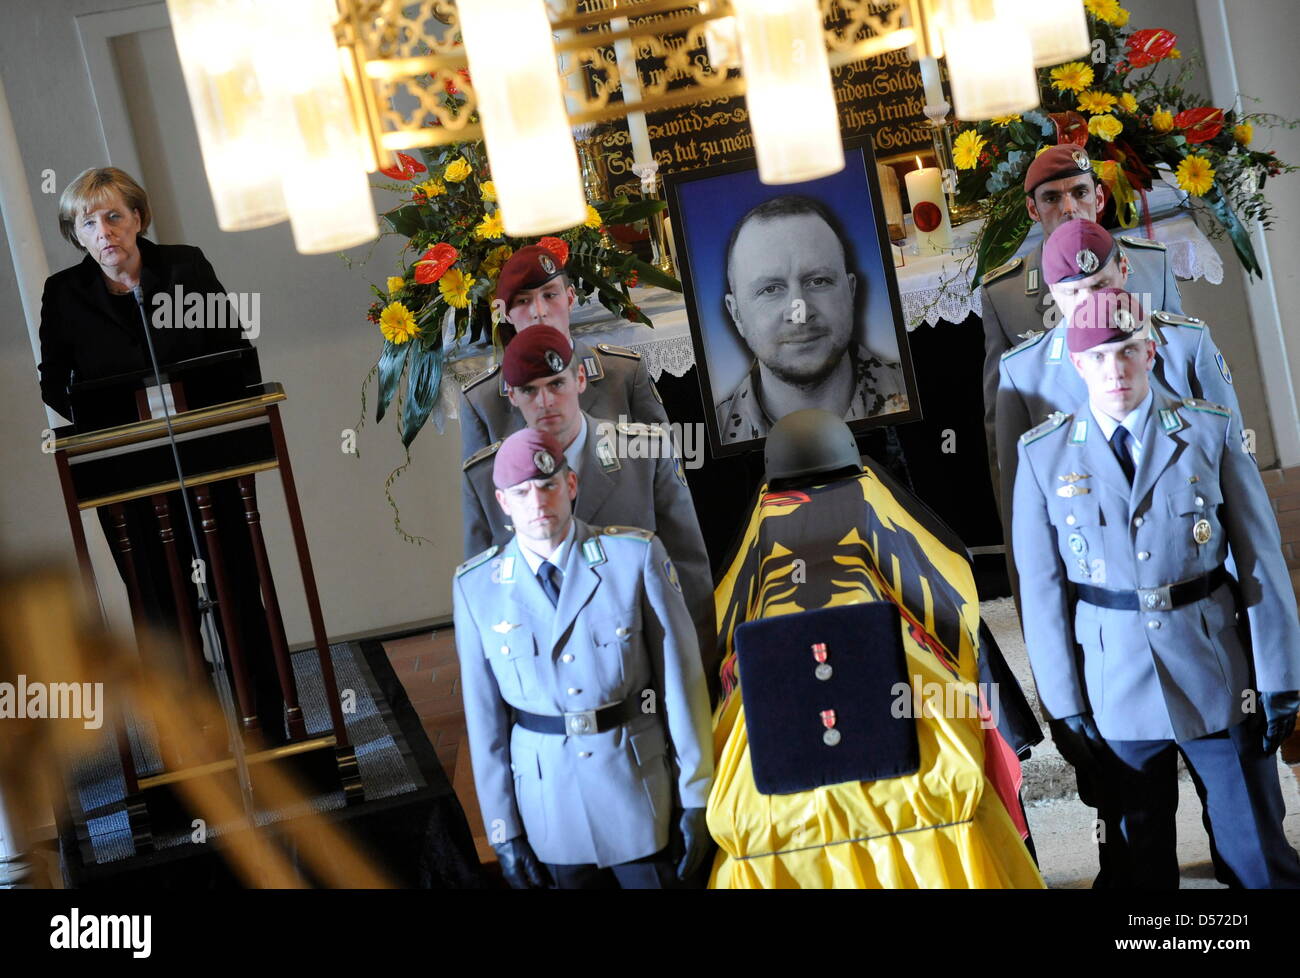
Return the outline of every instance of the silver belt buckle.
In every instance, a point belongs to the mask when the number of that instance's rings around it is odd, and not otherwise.
[[[1141,588],[1137,589],[1139,599],[1140,609],[1144,611],[1166,611],[1172,609],[1172,602],[1169,585],[1153,588]]]
[[[564,715],[566,729],[570,734],[583,735],[596,733],[598,728],[596,714],[597,710],[585,710],[587,711],[567,712]]]

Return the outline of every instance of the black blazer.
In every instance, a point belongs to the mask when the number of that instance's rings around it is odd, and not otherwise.
[[[88,254],[81,263],[50,276],[44,286],[39,334],[41,348],[40,383],[42,400],[65,417],[71,417],[70,384],[149,368],[150,362],[138,308],[133,298],[110,295],[98,264]],[[147,314],[154,313],[153,296],[161,292],[172,296],[179,285],[184,294],[226,292],[200,248],[182,245],[158,245],[141,236],[137,240],[143,261],[141,281]],[[184,328],[178,309],[173,328],[152,329],[153,342],[160,366],[223,350],[252,347],[238,328]],[[258,383],[258,376],[246,377],[247,383]],[[233,314],[225,321],[236,322]],[[250,365],[256,374],[256,360]]]

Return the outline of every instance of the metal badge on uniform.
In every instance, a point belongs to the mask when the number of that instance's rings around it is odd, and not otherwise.
[[[1032,267],[1027,270],[1025,294],[1028,295],[1037,294],[1040,288],[1039,281],[1039,269],[1036,267]]]
[[[1067,541],[1071,552],[1080,557],[1087,553],[1088,549],[1088,545],[1086,540],[1081,533],[1076,532],[1070,534]]]
[[[1232,378],[1230,370],[1222,353],[1215,353],[1215,360],[1221,374],[1226,382],[1230,385],[1232,384]]]
[[[500,583],[513,583],[515,574],[515,559],[512,555],[503,558],[500,570]]]
[[[1130,311],[1121,307],[1114,310],[1112,314],[1112,321],[1114,328],[1118,329],[1124,332],[1132,332],[1136,325],[1134,317]]]
[[[582,547],[584,558],[589,566],[596,566],[605,562],[606,556],[598,538],[594,537],[590,537],[584,543]]]
[[[545,272],[549,275],[555,274],[557,270],[557,266],[550,256],[546,254],[540,254],[538,258],[539,263]]]
[[[564,364],[562,359],[556,351],[549,349],[545,351],[544,358],[549,369],[555,374],[560,373],[564,368]]]
[[[1058,334],[1052,338],[1049,348],[1049,352],[1046,359],[1050,362],[1059,362],[1063,360],[1065,345],[1065,336]]]
[[[583,367],[588,381],[597,380],[603,376],[603,372],[598,360],[594,355],[583,356]]]
[[[550,475],[555,471],[556,463],[552,455],[546,449],[539,449],[534,452],[533,459],[534,464],[538,470],[544,475]]]
[[[814,670],[814,674],[818,680],[825,681],[830,679],[833,674],[833,668],[827,663],[828,655],[827,647],[825,643],[814,643],[811,648],[814,659],[818,664]]]
[[[1089,170],[1091,167],[1091,163],[1087,153],[1082,150],[1074,150],[1071,155],[1072,160],[1080,170]]]
[[[1169,409],[1160,409],[1159,414],[1160,419],[1163,430],[1171,433],[1180,430],[1183,426],[1182,421],[1176,411]]]
[[[1092,475],[1083,473],[1071,472],[1057,477],[1059,481],[1067,483],[1074,483],[1084,479],[1089,479]]]
[[[1099,266],[1099,260],[1096,254],[1089,249],[1082,249],[1076,253],[1075,260],[1081,272],[1089,275],[1096,271]]]
[[[835,710],[823,710],[820,715],[825,729],[823,735],[823,742],[827,745],[832,747],[838,745],[842,738],[841,733],[835,729],[837,719]]]
[[[1212,531],[1211,526],[1208,520],[1202,518],[1195,523],[1193,527],[1192,533],[1194,541],[1199,545],[1203,545],[1209,542],[1212,536]]]
[[[1068,484],[1057,488],[1056,493],[1059,497],[1068,498],[1091,493],[1091,488],[1081,486],[1074,484]]]
[[[602,469],[607,472],[617,471],[621,469],[621,464],[612,446],[606,439],[602,438],[597,442],[596,450]]]
[[[665,559],[663,563],[663,567],[667,580],[674,589],[680,593],[682,590],[678,574],[675,567],[670,559]]]
[[[1086,442],[1088,427],[1088,422],[1085,418],[1076,422],[1069,440],[1070,444],[1083,444]]]
[[[504,619],[502,621],[492,626],[492,630],[500,634],[505,634],[521,626],[517,623],[510,623]]]

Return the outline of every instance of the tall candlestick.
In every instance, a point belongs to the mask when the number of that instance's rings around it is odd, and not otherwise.
[[[632,105],[642,101],[642,96],[635,56],[629,39],[616,40],[614,45],[625,105]],[[653,158],[644,112],[628,112],[627,121],[633,149],[634,163],[642,167],[652,162]],[[615,32],[628,30],[627,18],[616,18],[611,21],[611,29]]]
[[[923,167],[905,174],[905,184],[912,210],[913,220],[917,238],[917,252],[921,255],[935,255],[952,246],[952,232],[945,197],[942,187],[941,170],[937,167]]]
[[[926,57],[919,60],[924,88],[926,105],[937,105],[945,101],[941,81],[941,77],[937,59],[930,57]]]

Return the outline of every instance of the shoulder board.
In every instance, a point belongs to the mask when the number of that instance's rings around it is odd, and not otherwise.
[[[1205,328],[1205,322],[1199,318],[1181,315],[1163,311],[1154,311],[1151,317],[1163,325],[1188,326],[1200,329]]]
[[[481,461],[494,455],[503,442],[499,440],[474,453],[463,462],[463,471],[467,470],[472,466]]]
[[[601,528],[600,533],[606,536],[623,539],[637,540],[648,544],[654,537],[654,532],[636,527],[612,525]]]
[[[467,392],[493,376],[500,370],[500,364],[497,364],[477,374],[462,386],[462,392]]]
[[[1146,238],[1134,236],[1121,236],[1119,239],[1123,244],[1134,247],[1154,249],[1163,251],[1167,250],[1167,245],[1161,242]]]
[[[458,566],[455,571],[455,576],[458,577],[480,565],[494,556],[500,549],[500,545],[494,545],[489,548],[476,555]]]
[[[1046,331],[1033,331],[1029,338],[1023,341],[1014,347],[1004,352],[1000,358],[1004,360],[1033,346],[1040,342],[1046,334]]]
[[[1027,445],[1041,438],[1060,427],[1071,419],[1071,415],[1059,411],[1053,413],[1045,420],[1021,435],[1020,441]]]
[[[662,435],[667,433],[665,429],[659,425],[655,425],[638,422],[618,422],[615,429],[621,433],[633,436]]]
[[[1230,408],[1206,400],[1195,398],[1187,398],[1182,401],[1183,406],[1196,411],[1214,414],[1223,417],[1231,417],[1232,412]]]
[[[994,281],[1016,270],[1023,263],[1023,258],[1018,257],[992,270],[985,273],[982,278],[981,286],[986,286],[990,284]]]
[[[636,360],[641,360],[641,355],[633,350],[605,343],[601,343],[596,346],[603,353],[624,357]]]

